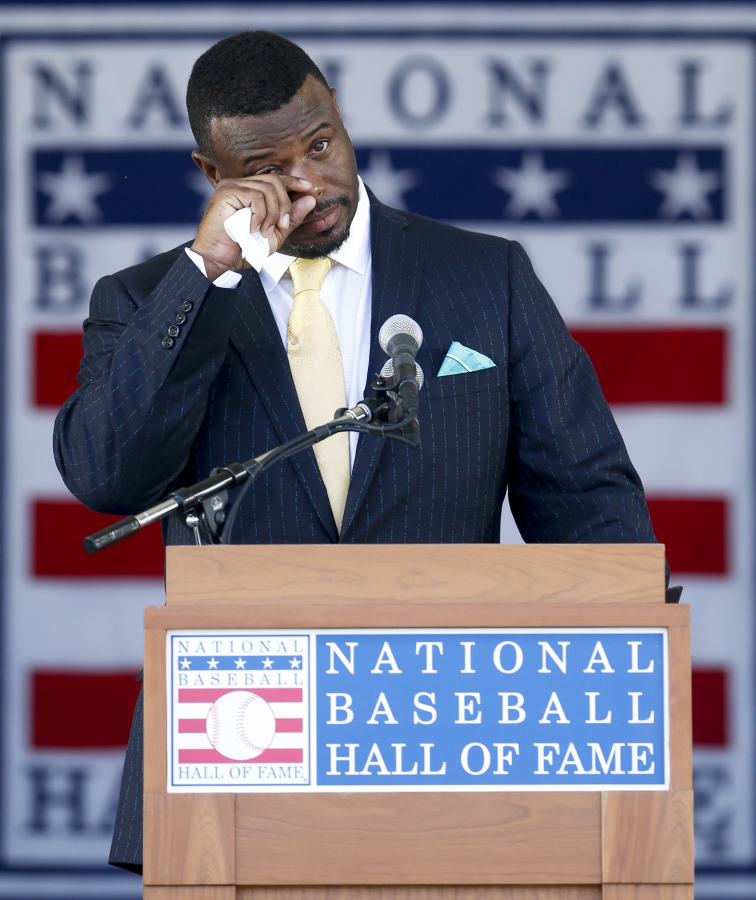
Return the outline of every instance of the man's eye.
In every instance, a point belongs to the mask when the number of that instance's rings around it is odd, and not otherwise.
[[[329,143],[327,140],[319,140],[312,145],[312,150],[317,153],[321,153],[328,149]]]

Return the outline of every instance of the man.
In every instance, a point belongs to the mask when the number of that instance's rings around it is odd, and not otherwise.
[[[254,456],[325,420],[340,405],[354,406],[386,359],[377,342],[378,328],[392,314],[404,313],[418,320],[425,338],[417,359],[427,378],[421,394],[422,447],[418,450],[372,438],[333,438],[286,461],[253,486],[240,511],[234,539],[240,542],[496,542],[505,492],[524,540],[547,542],[653,542],[654,538],[643,491],[586,355],[574,342],[519,244],[460,230],[383,206],[363,187],[333,91],[303,50],[276,35],[253,31],[224,39],[196,62],[186,94],[190,120],[199,148],[192,157],[216,189],[192,243],[99,281],[92,298],[78,389],[59,413],[55,434],[56,462],[67,485],[88,507],[127,515],[154,504],[172,488],[199,480],[215,466]],[[111,861],[134,868],[141,865],[140,706],[127,758]],[[225,228],[228,218],[249,207],[249,232],[268,240],[254,270]],[[494,361],[492,367],[458,375],[437,375],[454,340]],[[164,528],[166,544],[193,543],[193,533],[180,516],[173,516]]]

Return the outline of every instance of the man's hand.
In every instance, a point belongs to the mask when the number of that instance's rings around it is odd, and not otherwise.
[[[229,237],[224,228],[224,222],[239,209],[250,207],[252,211],[250,232],[260,231],[268,240],[271,254],[279,249],[291,231],[298,227],[316,205],[316,197],[307,194],[313,187],[310,182],[293,176],[267,174],[238,179],[224,179],[220,181],[204,212],[192,249],[204,258],[208,278],[213,281],[226,271],[246,268],[239,245]],[[302,195],[292,202],[289,194]]]

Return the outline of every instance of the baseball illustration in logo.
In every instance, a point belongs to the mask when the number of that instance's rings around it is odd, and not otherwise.
[[[241,761],[249,760],[258,756],[270,746],[276,731],[276,722],[274,713],[270,705],[261,697],[248,691],[231,691],[219,697],[212,705],[206,718],[206,733],[213,747],[226,758]]]

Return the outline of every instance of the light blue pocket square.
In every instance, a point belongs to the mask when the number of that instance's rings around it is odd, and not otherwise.
[[[487,357],[454,341],[451,345],[443,362],[438,372],[438,377],[472,372],[484,369],[495,367],[495,363]]]

